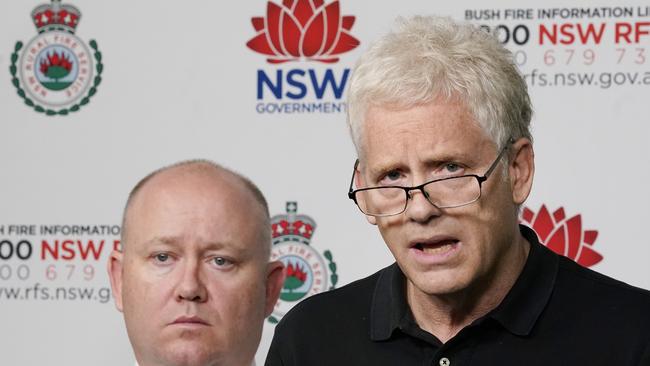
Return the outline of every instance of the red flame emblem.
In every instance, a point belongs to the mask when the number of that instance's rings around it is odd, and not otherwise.
[[[266,17],[252,17],[253,28],[259,33],[247,43],[248,47],[254,51],[262,54],[272,56],[266,60],[271,63],[280,63],[302,59],[331,63],[337,62],[339,58],[334,56],[350,51],[359,45],[359,41],[349,33],[355,21],[355,16],[340,16],[340,9],[338,0],[325,5],[323,0],[283,0],[281,6],[270,1],[267,4],[267,12]]]
[[[41,73],[48,77],[52,79],[59,79],[64,77],[69,74],[72,69],[72,63],[68,55],[67,55],[62,51],[60,54],[55,51],[47,54],[45,58],[41,59],[40,68]]]
[[[544,204],[540,209],[536,214],[528,208],[524,208],[522,215],[522,221],[532,227],[537,234],[541,242],[556,253],[563,255],[575,261],[582,266],[589,267],[595,265],[603,259],[602,255],[593,250],[592,246],[596,240],[598,232],[594,230],[582,230],[582,224],[581,215],[576,215],[566,220],[564,209],[561,207],[554,211],[552,216]]]
[[[287,278],[292,277],[298,280],[301,284],[305,282],[307,278],[307,274],[300,265],[296,264],[289,263],[286,269],[286,276]]]

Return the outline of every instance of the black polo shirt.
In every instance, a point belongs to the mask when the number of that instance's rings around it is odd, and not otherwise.
[[[555,254],[539,243],[533,231],[522,226],[522,232],[531,245],[531,251],[521,274],[500,305],[488,314],[469,325],[444,344],[417,325],[406,301],[404,275],[395,263],[371,276],[338,289],[310,297],[294,307],[277,325],[265,366],[410,365],[462,366],[471,365],[555,366],[562,365],[650,366],[650,292],[630,286],[580,266],[570,260]]]

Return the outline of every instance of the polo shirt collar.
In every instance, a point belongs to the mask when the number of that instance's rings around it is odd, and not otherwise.
[[[554,286],[559,264],[558,256],[539,243],[537,236],[533,230],[520,224],[521,233],[530,244],[530,252],[522,272],[513,286],[499,306],[488,315],[499,322],[502,326],[515,335],[525,336],[529,334],[550,299]]]
[[[396,262],[381,272],[374,291],[371,305],[370,322],[370,338],[374,341],[380,341],[389,339],[393,331],[398,328],[403,317],[407,315],[409,311],[406,299],[405,286],[405,277]]]
[[[527,227],[520,225],[520,230],[525,239],[530,243],[530,252],[523,269],[517,280],[500,305],[486,316],[492,318],[513,334],[523,336],[529,334],[550,298],[554,286],[558,265],[558,257],[540,244],[534,231]],[[405,277],[396,262],[381,272],[374,291],[370,313],[370,338],[374,341],[381,341],[389,339],[395,330],[399,328],[405,317],[412,317],[406,299],[405,285],[406,281]]]

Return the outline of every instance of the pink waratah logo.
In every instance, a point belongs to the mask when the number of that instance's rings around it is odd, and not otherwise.
[[[325,4],[323,0],[283,0],[281,5],[268,1],[267,6],[267,12],[266,17],[252,17],[252,26],[259,33],[246,44],[253,51],[272,57],[267,58],[268,63],[281,63],[291,61],[305,60],[329,63],[335,63],[340,59],[336,56],[356,48],[360,42],[349,33],[355,21],[355,16],[341,16],[339,0]]]
[[[593,250],[592,246],[596,240],[598,232],[594,230],[583,230],[581,215],[576,215],[567,219],[563,208],[561,207],[554,211],[551,215],[545,205],[542,205],[539,211],[535,213],[528,208],[524,208],[521,216],[522,222],[529,225],[537,234],[541,242],[556,253],[563,255],[575,261],[582,266],[589,267],[595,265],[603,259],[602,255]]]

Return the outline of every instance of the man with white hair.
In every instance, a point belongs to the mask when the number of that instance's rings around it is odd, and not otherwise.
[[[277,300],[284,279],[282,262],[270,261],[271,229],[267,203],[259,189],[247,179],[210,161],[200,160],[182,162],[156,171],[142,179],[133,189],[127,201],[122,226],[122,250],[111,253],[108,269],[117,308],[123,312],[127,330],[139,366],[251,366],[259,343],[264,320],[271,312]]]
[[[330,292],[310,297],[293,308],[279,323],[265,364],[269,366],[364,365],[650,365],[650,293],[588,270],[542,246],[532,230],[519,225],[518,210],[531,191],[534,172],[534,153],[529,126],[532,112],[526,86],[509,53],[494,37],[471,25],[456,23],[448,18],[416,17],[401,21],[399,28],[373,44],[360,59],[353,70],[348,96],[348,121],[358,156],[348,194],[370,223],[377,226],[396,263],[366,278]]]

